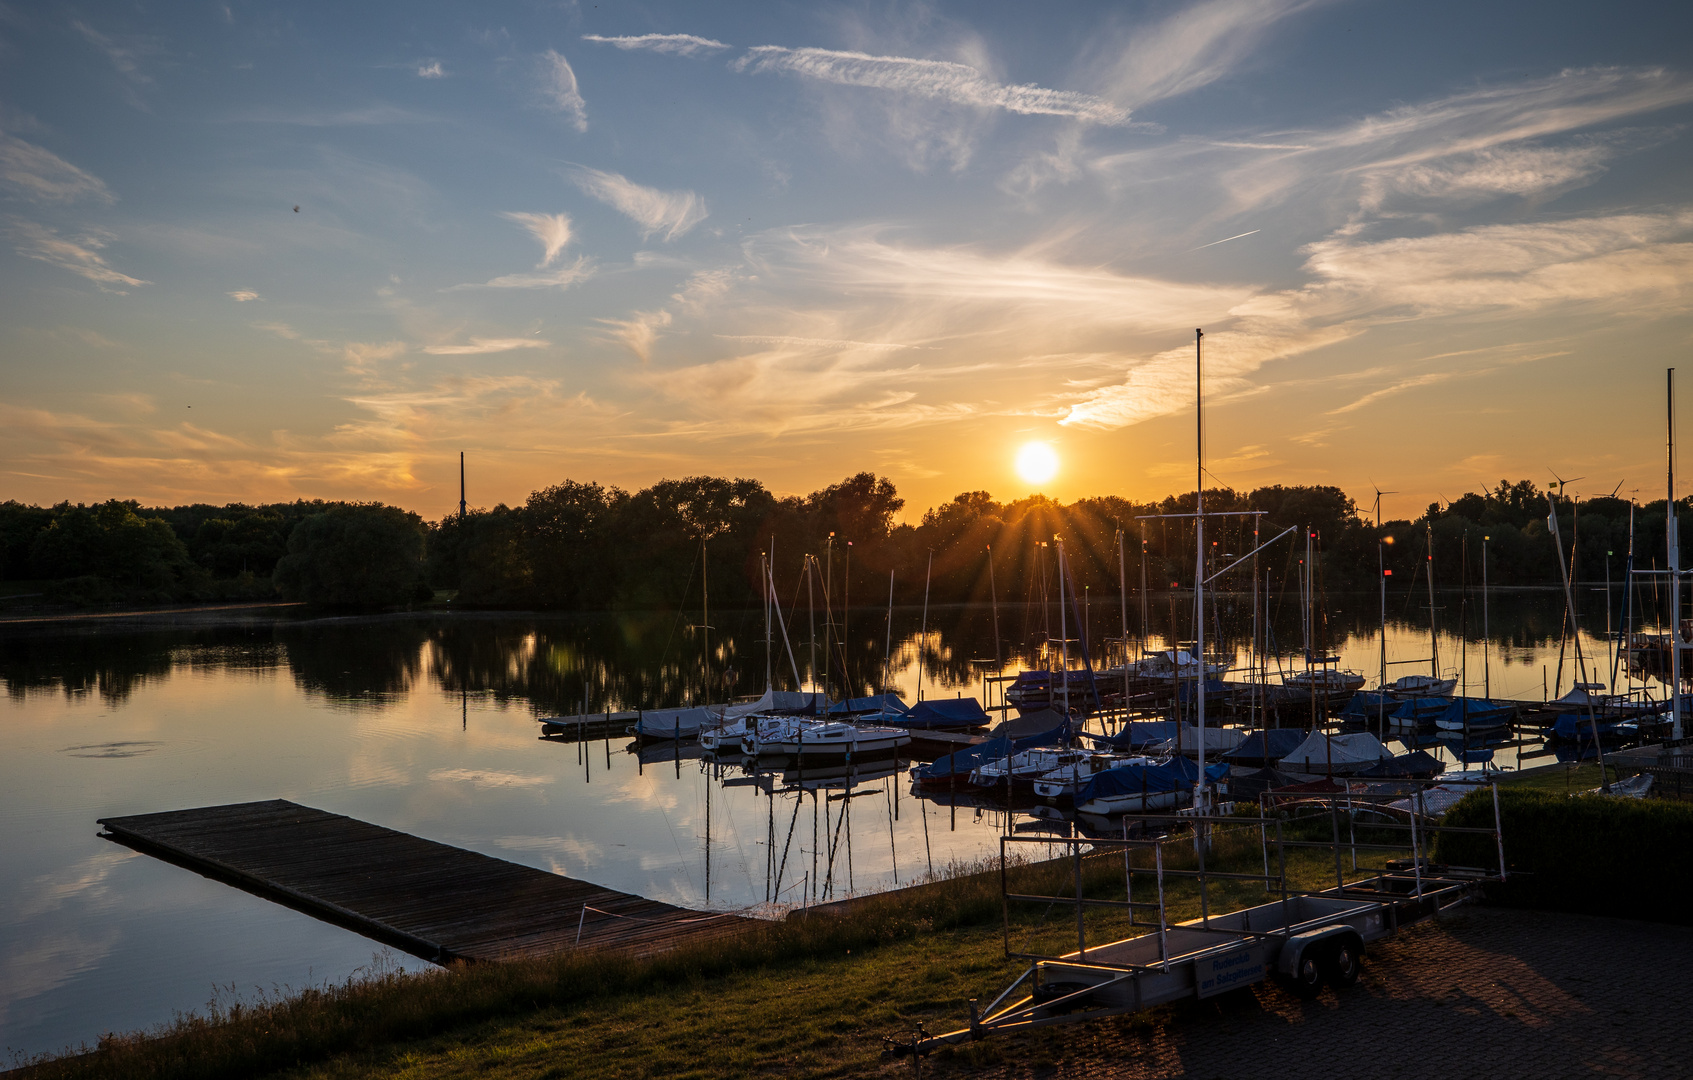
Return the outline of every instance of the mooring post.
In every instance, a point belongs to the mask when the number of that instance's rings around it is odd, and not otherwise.
[[[1492,785],[1492,795],[1495,818],[1495,837],[1500,870],[1499,871],[1501,881],[1505,881],[1507,874],[1502,835],[1502,823],[1497,780]]]

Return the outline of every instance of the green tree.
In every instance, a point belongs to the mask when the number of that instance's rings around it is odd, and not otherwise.
[[[427,590],[422,577],[425,529],[420,516],[397,508],[374,503],[337,505],[300,521],[288,538],[288,553],[277,562],[273,581],[286,598],[321,604],[356,606],[386,606],[418,598]]]

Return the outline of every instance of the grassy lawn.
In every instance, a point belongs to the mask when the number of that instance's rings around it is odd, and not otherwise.
[[[998,873],[956,876],[929,889],[867,898],[849,914],[787,920],[739,941],[684,950],[646,963],[593,955],[418,975],[396,975],[210,1017],[184,1018],[170,1031],[110,1041],[94,1055],[45,1063],[32,1070],[39,1077],[193,1077],[283,1075],[288,1077],[623,1076],[727,1077],[766,1074],[828,1078],[910,1066],[882,1057],[882,1036],[908,1039],[920,1021],[933,1033],[964,1026],[970,997],[991,1001],[1024,967],[1004,955]],[[1013,947],[1058,953],[1074,949],[1074,907],[1060,903],[1014,906]],[[1258,871],[1262,860],[1255,829],[1219,839],[1207,861],[1214,870]],[[1123,897],[1122,855],[1112,853],[1084,859],[1084,889],[1089,896]],[[1026,867],[1012,889],[1058,896],[1073,889],[1073,866],[1061,863]],[[1294,884],[1320,888],[1333,883],[1334,863],[1330,852],[1290,852],[1289,875]],[[1097,944],[1133,933],[1120,909],[1092,908],[1086,922],[1089,941]],[[1262,884],[1234,883],[1209,891],[1212,912],[1266,899]],[[1059,1030],[1017,1043],[1019,1060],[1061,1060],[1066,1036]],[[987,1064],[1008,1050],[1001,1040],[937,1054],[935,1062]],[[1171,879],[1168,898],[1173,919],[1199,915],[1199,897],[1192,880]],[[1167,868],[1193,866],[1192,846],[1166,848]],[[1152,879],[1136,876],[1138,899],[1151,899]]]

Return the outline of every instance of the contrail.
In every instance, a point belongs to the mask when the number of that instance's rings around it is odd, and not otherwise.
[[[1189,250],[1194,251],[1199,250],[1255,234],[1261,231],[1261,229],[1255,229],[1250,231],[1200,246]]]

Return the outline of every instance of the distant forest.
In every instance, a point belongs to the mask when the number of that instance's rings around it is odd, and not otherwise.
[[[312,501],[146,508],[133,501],[44,506],[0,503],[0,576],[7,594],[72,605],[284,597],[331,605],[388,606],[427,601],[448,590],[455,606],[518,609],[700,609],[706,587],[715,608],[758,605],[761,554],[773,550],[776,591],[789,606],[804,596],[806,555],[815,558],[811,587],[820,607],[826,585],[835,606],[886,604],[890,586],[898,604],[1020,601],[1043,592],[1056,599],[1056,541],[1063,540],[1074,593],[1115,597],[1123,568],[1131,594],[1148,589],[1191,588],[1195,552],[1192,492],[1145,504],[1106,495],[1063,504],[1039,495],[1003,504],[986,492],[967,492],[925,512],[917,525],[894,523],[905,506],[892,481],[864,471],[804,496],[776,497],[756,480],[704,477],[664,480],[637,492],[570,480],[535,492],[522,504],[450,514],[436,522],[383,504]],[[1383,559],[1394,593],[1421,586],[1431,565],[1439,588],[1480,585],[1485,541],[1488,580],[1497,586],[1558,584],[1558,555],[1548,524],[1546,491],[1525,479],[1430,507],[1418,519],[1375,522],[1350,497],[1333,486],[1268,486],[1246,492],[1206,490],[1207,527],[1209,573],[1252,549],[1254,521],[1261,541],[1295,530],[1262,551],[1258,570],[1278,588],[1297,579],[1309,528],[1319,589],[1373,588]],[[1563,546],[1579,580],[1621,579],[1629,546],[1630,504],[1624,499],[1559,500]],[[1663,565],[1665,501],[1635,507],[1633,529],[1637,567]],[[1693,531],[1693,498],[1676,504],[1683,535]],[[1251,588],[1242,569],[1217,579],[1216,588]]]

